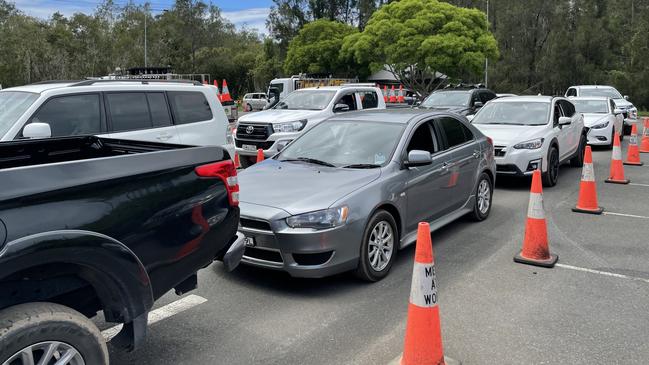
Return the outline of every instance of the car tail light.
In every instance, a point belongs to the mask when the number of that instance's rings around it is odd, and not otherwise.
[[[486,138],[488,143],[493,146],[493,139],[487,136]]]
[[[236,169],[232,160],[225,160],[227,161],[222,161],[199,166],[195,168],[195,172],[199,177],[210,178],[220,178],[223,182],[226,188],[228,195],[230,206],[238,206],[239,202],[239,188]]]

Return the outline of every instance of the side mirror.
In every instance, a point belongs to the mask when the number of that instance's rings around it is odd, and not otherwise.
[[[629,100],[629,96],[628,95],[624,95],[624,99],[627,100]]]
[[[31,138],[35,139],[42,138],[48,138],[52,136],[50,124],[46,123],[35,122],[28,124],[24,127],[23,132],[23,138]]]
[[[484,103],[480,101],[476,101],[475,103],[474,101],[474,107],[479,108],[483,107],[484,105]]]
[[[570,125],[572,121],[572,118],[563,116],[565,117],[559,117],[559,125]]]
[[[416,100],[415,102],[414,100],[413,106],[420,106],[422,102],[421,100]]]
[[[616,115],[623,114],[623,111],[621,109],[617,108],[615,108],[613,112]]]
[[[418,150],[413,150],[408,153],[407,159],[404,163],[406,167],[412,167],[429,165],[432,163],[432,159],[431,155],[428,151]]]
[[[333,111],[336,112],[345,112],[350,110],[349,105],[345,104],[335,104]]]

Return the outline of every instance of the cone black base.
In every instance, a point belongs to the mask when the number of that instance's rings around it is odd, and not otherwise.
[[[554,267],[558,259],[558,255],[550,254],[550,258],[546,260],[529,259],[524,257],[519,253],[513,257],[514,262],[526,264],[530,265],[543,267],[550,268]]]
[[[636,163],[632,162],[623,162],[623,165],[638,166],[643,166],[643,162]]]
[[[598,215],[602,214],[604,210],[604,208],[600,207],[594,210],[586,209],[582,209],[577,207],[573,207],[572,210],[574,212],[591,214]]]
[[[620,180],[606,179],[605,181],[606,183],[623,184],[629,184],[630,182],[631,181],[627,179],[625,180]]]

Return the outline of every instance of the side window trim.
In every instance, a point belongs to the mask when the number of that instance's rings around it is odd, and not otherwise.
[[[18,140],[22,139],[23,131],[26,125],[31,123],[36,116],[42,109],[46,105],[53,99],[71,96],[88,95],[97,95],[99,98],[100,124],[100,131],[102,135],[108,133],[108,127],[106,121],[106,116],[104,108],[103,92],[83,92],[81,93],[75,93],[56,95],[50,97],[43,101],[33,113],[29,117],[21,127],[19,131],[15,134],[14,140]]]

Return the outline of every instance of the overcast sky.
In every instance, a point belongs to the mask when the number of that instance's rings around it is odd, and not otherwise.
[[[267,33],[265,26],[265,21],[268,16],[271,0],[212,0],[213,4],[221,8],[223,16],[239,27],[246,26],[249,28],[255,28],[262,33]],[[96,7],[100,2],[99,0],[8,0],[14,2],[18,9],[32,16],[47,19],[56,11],[68,16],[76,12],[92,13]],[[149,3],[153,13],[158,13],[165,9],[170,8],[174,0],[151,0]],[[121,5],[125,4],[129,0],[115,0],[116,4]],[[140,0],[134,0],[135,3],[143,4],[146,1]],[[204,0],[208,4],[210,0]]]

